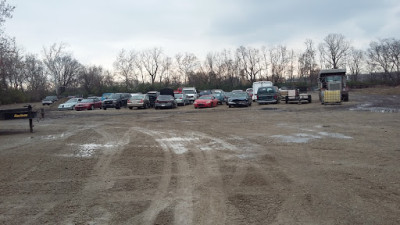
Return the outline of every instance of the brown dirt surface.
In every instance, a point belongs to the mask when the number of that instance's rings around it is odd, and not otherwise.
[[[393,93],[389,95],[371,89],[350,92],[350,101],[337,105],[320,105],[317,93],[312,94],[313,104],[293,104],[259,105],[255,102],[249,108],[229,108],[225,105],[206,109],[195,109],[192,105],[164,110],[144,109],[116,109],[85,111],[55,111],[56,106],[45,107],[45,119],[34,119],[34,133],[29,133],[27,120],[0,121],[0,224],[202,224],[400,224],[400,138],[399,94]],[[42,108],[41,103],[34,103],[36,109]]]

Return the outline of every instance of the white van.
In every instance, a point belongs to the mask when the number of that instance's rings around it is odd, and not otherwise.
[[[198,96],[197,91],[195,87],[186,87],[182,88],[182,93],[186,95],[190,103],[192,103],[196,100]]]
[[[263,87],[273,86],[273,83],[270,81],[258,81],[253,83],[253,93],[252,100],[255,101],[257,100],[257,94],[258,88]]]

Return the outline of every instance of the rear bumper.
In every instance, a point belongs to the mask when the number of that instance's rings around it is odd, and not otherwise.
[[[258,100],[256,101],[260,104],[262,104],[277,103],[279,101],[275,99],[271,100]]]
[[[127,103],[127,106],[130,107],[143,107],[146,105],[143,103]]]
[[[172,108],[173,106],[173,104],[171,103],[155,103],[155,107],[158,108]]]

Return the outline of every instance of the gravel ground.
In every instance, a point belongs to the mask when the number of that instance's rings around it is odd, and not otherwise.
[[[400,88],[374,88],[350,92],[350,101],[339,105],[322,105],[317,101],[317,94],[313,93],[313,104],[300,104],[253,105],[247,108],[229,108],[225,105],[210,109],[194,109],[193,105],[165,110],[128,110],[55,111],[56,106],[45,106],[46,118],[34,121],[34,133],[29,133],[27,120],[0,121],[0,224],[235,224],[400,224],[400,126]],[[0,108],[13,108],[21,105],[7,105]],[[36,109],[43,107],[38,103],[33,103]]]

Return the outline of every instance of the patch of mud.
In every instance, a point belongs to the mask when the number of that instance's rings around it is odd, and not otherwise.
[[[319,139],[322,137],[320,136],[314,135],[302,133],[297,133],[299,134],[287,135],[288,136],[282,135],[275,135],[271,136],[271,137],[280,139],[282,142],[289,143],[306,143],[311,140],[315,139]]]
[[[277,138],[286,143],[307,143],[310,141],[317,139],[321,139],[325,137],[331,138],[344,139],[352,139],[352,137],[343,135],[343,134],[338,133],[318,132],[317,135],[310,134],[304,133],[298,133],[290,135],[274,135],[270,137],[275,138]]]
[[[351,111],[363,111],[379,113],[396,113],[400,112],[400,110],[398,109],[386,107],[378,107],[372,106],[374,105],[370,103],[366,103],[364,104],[358,105],[354,107],[348,109]]]
[[[110,144],[97,144],[91,143],[89,144],[84,144],[80,145],[74,144],[68,144],[71,146],[77,147],[77,150],[72,154],[63,154],[62,156],[68,157],[72,157],[89,158],[93,156],[97,151],[104,149],[109,149],[115,147],[116,147],[116,145]]]

